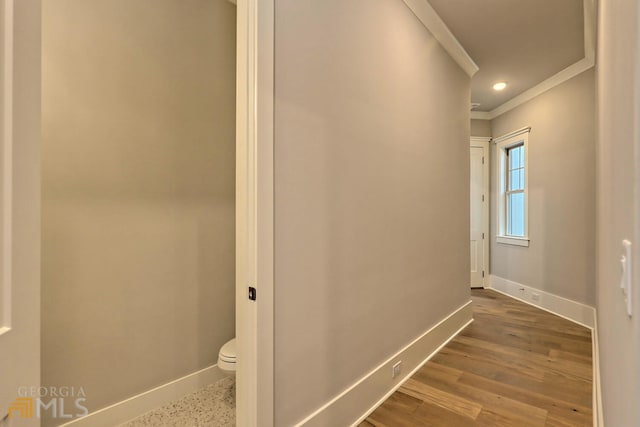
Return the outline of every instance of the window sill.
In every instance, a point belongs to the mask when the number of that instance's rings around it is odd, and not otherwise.
[[[496,242],[501,244],[505,244],[518,246],[527,247],[529,246],[529,240],[528,238],[524,238],[507,236],[497,236],[496,238]]]

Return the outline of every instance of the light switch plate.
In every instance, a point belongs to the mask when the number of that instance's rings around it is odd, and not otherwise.
[[[626,239],[622,241],[623,253],[620,260],[621,266],[621,279],[620,286],[624,297],[626,309],[628,316],[632,317],[632,267],[633,265],[631,255],[632,257],[632,245],[630,241]]]

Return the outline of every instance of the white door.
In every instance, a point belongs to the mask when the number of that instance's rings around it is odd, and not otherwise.
[[[488,236],[485,227],[485,205],[488,203],[486,191],[485,172],[485,151],[484,147],[470,146],[470,267],[470,287],[484,287],[485,263],[486,258],[484,241]]]
[[[39,387],[40,382],[40,289],[39,275],[40,229],[40,164],[39,160],[40,132],[40,0],[0,0],[0,369],[0,426],[39,426],[39,420],[28,410],[29,400],[16,401],[19,397],[19,387]],[[13,405],[12,418],[2,422]]]

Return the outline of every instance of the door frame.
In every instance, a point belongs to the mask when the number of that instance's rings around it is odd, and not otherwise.
[[[0,302],[0,337],[11,330],[11,312],[12,242],[13,163],[12,159],[13,147],[13,57],[13,28],[14,24],[13,13],[13,0],[0,0],[2,23],[2,32],[0,36],[0,77],[1,81],[0,94],[0,194]]]
[[[490,251],[490,177],[490,147],[491,137],[480,137],[472,136],[470,139],[470,148],[474,147],[483,149],[483,192],[485,196],[485,200],[482,211],[482,221],[485,237],[483,240],[483,265],[482,267],[485,274],[482,280],[483,287],[488,287],[490,283],[489,279]]]
[[[238,427],[257,426],[273,427],[274,423],[274,27],[275,11],[274,0],[237,0],[237,7],[236,178],[236,333],[238,348],[236,411]],[[255,302],[248,298],[249,287],[256,288]]]
[[[5,416],[10,405],[18,395],[18,386],[40,387],[40,197],[41,55],[41,0],[0,0],[2,23],[0,38],[0,81],[2,98],[0,102],[0,176],[2,180],[0,192],[0,242],[1,270],[2,313],[0,346],[0,423]],[[23,421],[25,426],[38,426],[40,421],[36,418]]]
[[[238,426],[274,426],[273,366],[274,356],[273,276],[274,272],[274,184],[273,132],[274,128],[274,0],[238,0],[237,16],[236,149],[236,330],[239,354],[237,376],[238,391],[236,405]],[[2,247],[11,249],[13,272],[11,280],[21,286],[12,296],[12,330],[0,336],[0,345],[8,345],[14,339],[23,338],[21,331],[27,330],[37,351],[29,351],[37,356],[14,361],[3,356],[3,366],[19,367],[22,374],[17,384],[39,386],[39,317],[40,165],[40,69],[41,0],[0,0],[0,6],[13,12],[4,18],[3,33],[3,47],[0,62],[1,78],[4,96],[9,88],[13,97],[3,96],[2,118],[12,126],[2,126],[2,154],[11,161],[4,161],[3,175],[11,174],[11,192],[3,191],[2,224],[11,221],[10,234],[2,233]],[[257,288],[257,301],[248,300],[248,285]],[[5,404],[10,397],[0,389],[0,403]],[[2,179],[6,189],[9,181]]]

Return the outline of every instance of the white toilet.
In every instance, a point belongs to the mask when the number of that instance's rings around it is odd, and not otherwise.
[[[237,355],[236,350],[236,338],[234,338],[229,341],[223,345],[219,352],[218,362],[218,366],[220,370],[229,375],[235,375],[236,369],[236,359]]]

